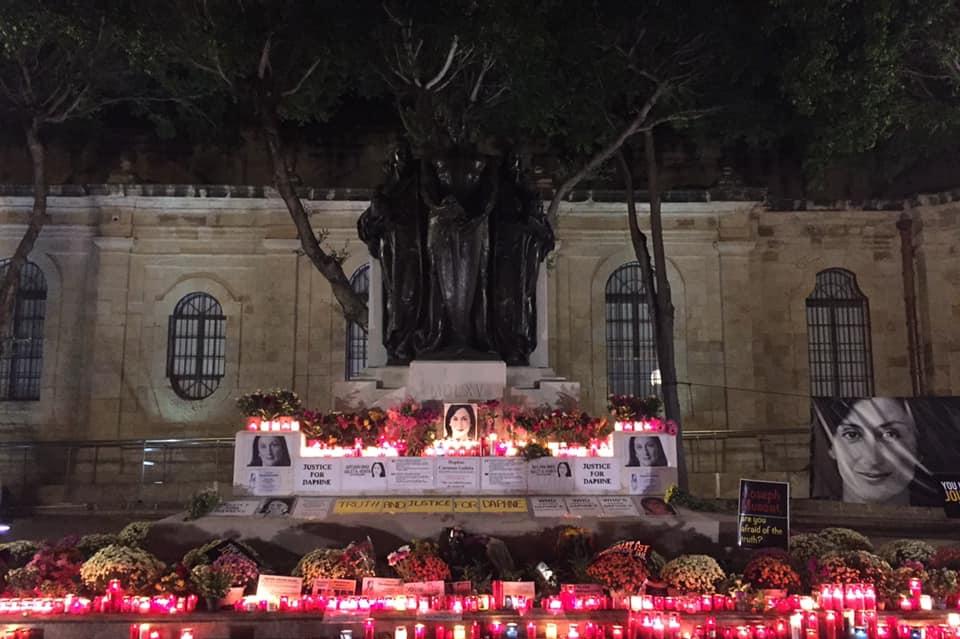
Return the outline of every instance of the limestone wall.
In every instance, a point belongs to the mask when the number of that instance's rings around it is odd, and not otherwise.
[[[233,403],[236,395],[258,387],[293,386],[309,406],[331,407],[333,382],[343,379],[345,328],[326,282],[299,252],[293,226],[279,199],[267,197],[198,197],[190,191],[176,195],[112,195],[51,198],[52,217],[31,258],[47,277],[48,291],[41,401],[0,403],[0,433],[4,439],[96,439],[231,434],[240,420]],[[853,271],[870,305],[876,393],[909,394],[899,236],[894,225],[901,211],[768,211],[755,202],[678,202],[665,205],[665,239],[676,314],[676,348],[686,426],[694,430],[796,427],[809,423],[805,302],[821,269],[838,266]],[[604,410],[606,393],[604,288],[611,272],[633,258],[622,203],[565,203],[558,230],[558,249],[548,270],[549,357],[557,373],[581,383],[583,406],[596,412]],[[919,312],[930,390],[937,394],[960,394],[960,260],[960,204],[917,203],[912,210],[917,222]],[[166,377],[167,320],[177,300],[195,290],[210,293],[221,303],[227,318],[226,375],[212,397],[195,402],[178,398]],[[355,237],[355,223],[366,202],[320,198],[307,201],[317,227],[329,231],[328,245],[350,252],[345,268],[348,275],[367,260],[365,249]],[[11,254],[22,232],[30,198],[0,197],[0,253]]]

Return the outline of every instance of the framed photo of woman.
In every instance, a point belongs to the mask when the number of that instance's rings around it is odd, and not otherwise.
[[[477,441],[480,436],[478,425],[478,408],[476,404],[462,403],[450,403],[443,406],[442,420],[437,435],[438,439],[457,442]]]

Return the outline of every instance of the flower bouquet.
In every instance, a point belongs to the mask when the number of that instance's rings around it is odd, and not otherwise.
[[[141,549],[118,545],[112,545],[101,549],[80,567],[80,576],[84,584],[95,593],[105,592],[110,581],[114,579],[119,580],[125,592],[132,594],[147,594],[163,572],[164,566],[155,556]]]
[[[950,606],[959,606],[958,595],[960,595],[960,579],[958,579],[958,572],[948,568],[933,568],[928,571],[928,579],[925,583],[927,589],[938,604],[945,607]]]
[[[725,578],[725,573],[711,556],[704,555],[682,555],[666,563],[661,572],[661,577],[669,587],[683,593],[709,594],[714,592],[717,582]]]
[[[387,562],[404,581],[411,582],[449,580],[451,575],[449,565],[441,559],[437,545],[432,542],[414,540],[411,544],[405,545],[388,555]]]
[[[920,540],[908,539],[901,539],[886,544],[880,549],[878,554],[894,568],[898,568],[911,562],[928,565],[936,550],[929,544]]]
[[[80,570],[85,557],[77,547],[79,540],[75,537],[67,537],[55,543],[45,543],[37,549],[30,561],[22,568],[10,570],[7,577],[10,589],[24,596],[62,596],[76,591],[79,584]]]
[[[190,572],[182,563],[178,562],[154,584],[154,590],[156,595],[166,595],[186,596],[194,593],[194,588],[190,576]]]
[[[873,545],[866,536],[854,530],[848,528],[834,527],[829,527],[821,530],[817,535],[835,549],[841,551],[873,551]]]
[[[24,540],[19,540],[0,544],[0,561],[3,561],[9,569],[24,567],[34,556],[41,546],[36,542]]]
[[[311,586],[316,579],[361,579],[375,574],[375,563],[371,541],[367,540],[360,543],[351,543],[345,549],[324,548],[316,549],[303,556],[294,569],[292,575],[303,577],[305,586]]]
[[[800,576],[784,559],[768,554],[762,554],[749,561],[744,570],[744,579],[756,588],[767,590],[778,590],[790,592],[796,592],[800,589],[801,583]]]
[[[608,590],[617,590],[629,595],[642,592],[650,572],[648,568],[648,557],[650,547],[636,542],[620,542],[598,554],[587,568],[587,575]]]
[[[213,567],[225,573],[230,576],[231,587],[238,588],[245,588],[257,580],[259,575],[259,567],[252,559],[238,552],[225,552],[212,563]]]
[[[611,394],[608,398],[608,409],[615,421],[626,422],[646,421],[659,416],[662,408],[662,401],[655,395],[643,398],[630,395],[621,395]]]
[[[301,401],[298,395],[291,390],[277,388],[266,392],[259,390],[240,396],[237,400],[237,406],[245,416],[254,418],[270,420],[283,416],[291,416],[299,413],[301,409]]]
[[[119,544],[134,547],[142,547],[154,522],[141,520],[131,522],[125,526],[117,535]]]
[[[219,602],[227,593],[230,587],[231,577],[228,573],[209,564],[202,564],[194,567],[191,572],[191,579],[199,595],[205,598],[209,610],[213,611],[219,608]]]
[[[929,565],[935,568],[946,568],[960,571],[960,545],[953,545],[951,546],[942,546],[937,548],[929,563]]]

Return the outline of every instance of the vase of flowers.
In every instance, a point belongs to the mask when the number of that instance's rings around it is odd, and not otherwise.
[[[255,561],[238,552],[225,552],[213,562],[212,566],[228,575],[230,580],[230,587],[227,593],[220,601],[221,608],[231,606],[243,597],[244,592],[249,585],[256,581],[259,575],[259,570]]]
[[[800,590],[801,583],[799,574],[783,559],[767,554],[763,554],[752,559],[746,566],[744,570],[744,579],[754,587],[763,590],[766,597],[780,599],[788,592],[796,592]]]
[[[358,579],[375,576],[375,561],[372,544],[369,539],[363,542],[353,542],[343,549],[333,548],[320,548],[312,550],[302,557],[292,572],[293,576],[303,577],[305,586],[309,587],[318,579]]]
[[[404,581],[416,582],[421,581],[445,581],[451,578],[450,568],[440,557],[437,545],[432,542],[414,540],[411,544],[405,545],[388,555],[387,559],[388,563]]]
[[[666,582],[667,586],[677,592],[682,593],[711,594],[715,592],[716,584],[725,577],[725,573],[711,556],[704,555],[682,555],[665,564],[661,572],[661,579]]]
[[[650,572],[648,568],[645,553],[632,552],[625,546],[618,544],[599,553],[587,568],[587,575],[610,591],[621,590],[627,595],[633,595],[642,592]]]
[[[105,592],[110,581],[118,580],[125,592],[132,594],[148,594],[164,570],[164,565],[156,557],[144,550],[121,545],[108,545],[97,552],[80,567],[80,576],[84,584],[94,592]]]
[[[191,579],[199,595],[204,598],[209,612],[219,610],[222,601],[227,594],[231,586],[231,576],[225,571],[208,564],[201,564],[193,568],[191,572]]]

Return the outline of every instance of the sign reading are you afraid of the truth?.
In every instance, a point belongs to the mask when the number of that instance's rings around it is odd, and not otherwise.
[[[741,479],[739,493],[738,516],[738,545],[747,548],[781,548],[787,551],[789,540],[789,483]]]

